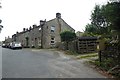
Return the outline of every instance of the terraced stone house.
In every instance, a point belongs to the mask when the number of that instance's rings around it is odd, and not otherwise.
[[[24,27],[22,32],[15,32],[17,33],[12,36],[13,41],[20,42],[22,43],[23,47],[28,47],[43,48],[49,48],[56,47],[58,43],[60,43],[61,42],[60,33],[65,31],[69,31],[74,32],[76,31],[70,26],[61,18],[61,14],[60,13],[56,13],[56,18],[53,19],[48,21],[44,20],[40,20],[40,24],[39,26],[35,25],[34,24],[31,28],[30,26],[28,30],[28,27],[26,30]]]

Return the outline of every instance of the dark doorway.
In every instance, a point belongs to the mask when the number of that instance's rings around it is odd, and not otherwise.
[[[28,49],[29,45],[29,39],[30,38],[26,37],[26,46]]]

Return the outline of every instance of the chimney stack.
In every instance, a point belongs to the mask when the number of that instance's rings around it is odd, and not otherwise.
[[[23,32],[25,32],[25,28],[23,28]]]
[[[40,21],[40,25],[43,26],[45,24],[46,20],[45,21],[41,20]]]
[[[37,25],[35,23],[33,26],[33,29],[37,27]]]
[[[28,28],[26,28],[26,31],[28,31]]]
[[[33,28],[30,26],[29,29],[30,30]]]
[[[15,33],[18,34],[18,31]]]
[[[56,18],[60,19],[61,17],[61,13],[56,13]]]

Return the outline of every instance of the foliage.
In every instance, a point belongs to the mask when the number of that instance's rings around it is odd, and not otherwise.
[[[85,36],[100,36],[106,38],[104,37],[110,38],[111,37],[110,34],[112,33],[109,32],[107,27],[101,27],[99,30],[95,25],[91,24],[87,24],[89,25],[86,25],[84,34],[82,35]]]
[[[89,61],[89,63],[90,63],[97,66],[98,67],[103,71],[104,71],[108,72],[116,66],[112,65],[114,64],[114,62],[112,58],[108,58],[110,59],[107,59],[101,62],[101,63],[97,60],[93,61]],[[120,68],[116,68],[116,69],[110,72],[109,74],[111,74],[118,78],[120,78],[120,74],[119,71],[120,73]]]
[[[3,26],[1,25],[0,26],[0,32],[2,30]],[[0,18],[0,25],[2,22],[2,20]]]
[[[120,27],[119,28],[120,24],[119,20],[120,22],[120,16],[119,18],[120,14],[120,2],[111,2],[106,5],[105,6],[103,12],[104,10],[104,16],[106,17],[107,23],[111,23],[110,24],[109,26],[113,29],[117,30],[119,33]]]
[[[68,50],[64,52],[66,53],[64,54],[71,55],[79,55],[77,52]]]
[[[86,33],[87,32],[96,34],[97,32],[97,27],[96,26],[91,24],[87,24],[85,28]]]
[[[76,38],[76,34],[74,32],[66,31],[64,32],[63,32],[60,34],[62,42],[63,41],[64,41],[68,42],[74,40]]]
[[[91,24],[94,25],[99,29],[102,27],[103,27],[103,23],[105,22],[104,17],[103,18],[101,7],[98,5],[96,5],[91,15]]]
[[[61,40],[61,41],[66,42],[66,48],[68,51],[68,44],[69,42],[74,40],[76,38],[76,34],[74,32],[66,31],[61,33],[60,32]]]
[[[95,53],[88,53],[90,54],[81,55],[76,58],[79,59],[83,59],[87,58],[96,57],[99,55]]]
[[[119,27],[120,25],[120,21],[119,23],[120,19],[120,16],[119,18],[120,14],[120,1],[118,0],[114,1],[116,0],[110,0],[107,4],[103,5],[96,5],[93,11],[92,12],[91,17],[90,21],[91,19],[91,24],[87,24],[85,28],[85,33],[92,35],[90,36],[101,35],[105,37],[110,37],[110,35],[112,36],[111,30],[116,30],[118,35],[120,36],[120,32],[118,31],[120,31],[120,27]]]
[[[103,54],[109,56],[105,59],[103,61],[103,58],[101,64],[99,61],[95,62],[95,64],[102,68],[106,70],[106,71],[112,68],[117,65],[119,65],[120,67],[120,58],[119,60],[120,56],[120,0],[110,0],[107,4],[103,5],[96,5],[91,15],[91,24],[86,26],[86,31],[87,33],[98,34],[102,36],[102,37],[107,39],[111,38],[112,39],[108,41],[108,45],[105,46],[110,46],[108,50],[104,50],[108,53],[105,54]],[[110,44],[110,42],[116,42],[117,40],[117,44]],[[113,38],[114,36],[115,38],[117,34],[118,36],[118,38],[114,39]],[[114,75],[116,75],[120,77],[120,74],[116,74]],[[115,73],[117,73],[118,72],[119,73],[118,71],[116,72]],[[96,32],[94,31],[95,29],[96,31]],[[109,50],[112,49],[112,51]],[[114,49],[115,47],[115,51]],[[119,70],[120,72],[120,69]]]

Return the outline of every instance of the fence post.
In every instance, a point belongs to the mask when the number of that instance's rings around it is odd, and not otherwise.
[[[101,59],[101,49],[98,53],[99,57],[100,66],[102,61]]]

